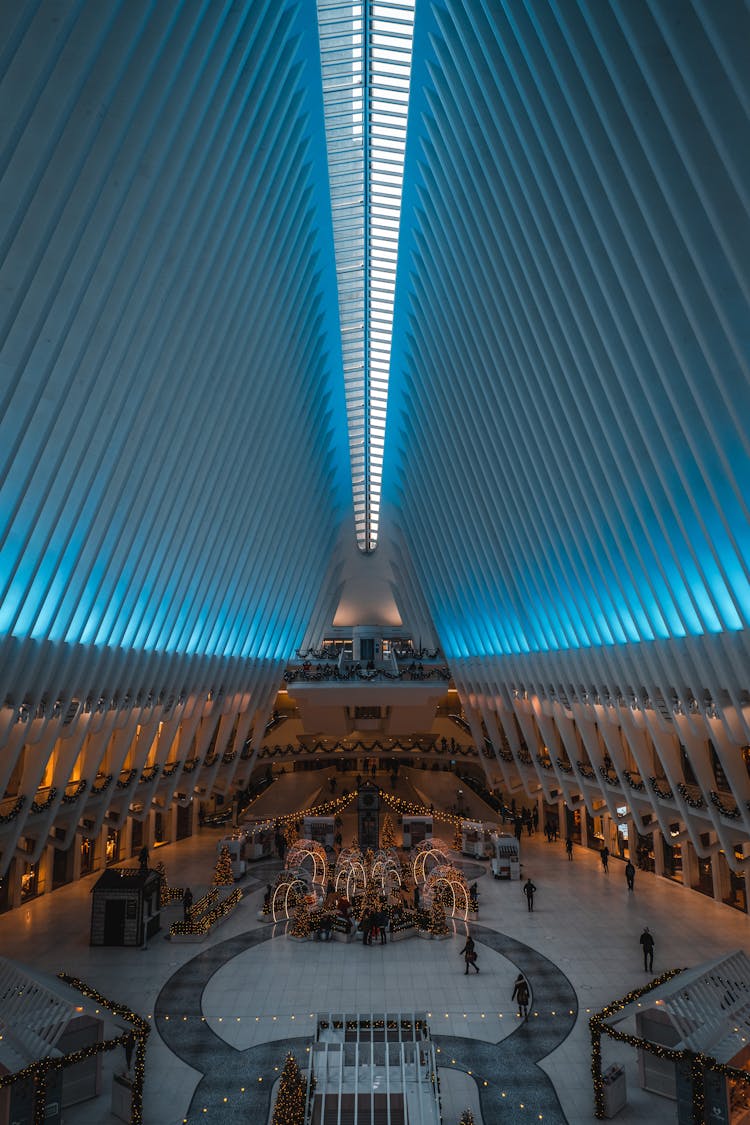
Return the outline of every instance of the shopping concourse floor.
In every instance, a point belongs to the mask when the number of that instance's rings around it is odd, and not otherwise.
[[[560,842],[551,844],[540,834],[523,842],[523,874],[538,886],[534,912],[528,913],[520,882],[495,882],[484,862],[464,859],[467,876],[478,879],[480,912],[474,929],[481,973],[464,976],[462,925],[447,941],[406,940],[385,945],[290,942],[282,930],[256,920],[266,885],[280,867],[276,859],[255,864],[241,883],[246,895],[233,915],[203,944],[176,944],[164,938],[170,921],[182,915],[178,906],[162,913],[162,932],[150,940],[148,950],[89,947],[91,876],[0,917],[0,952],[42,971],[68,971],[150,1019],[154,1028],[149,1040],[144,1107],[145,1125],[206,1121],[214,1125],[267,1121],[270,1092],[288,1048],[302,1055],[319,1013],[426,1013],[439,1051],[443,1122],[454,1125],[466,1105],[474,1109],[476,1122],[593,1122],[588,1014],[646,982],[638,936],[647,924],[655,934],[654,974],[672,967],[696,965],[723,952],[750,947],[748,917],[655,876],[637,872],[634,893],[627,892],[623,863],[612,859],[606,875],[595,853],[577,847],[570,863]],[[164,862],[171,885],[190,885],[196,897],[211,881],[219,830],[203,829],[197,836],[151,854]],[[639,1091],[634,1050],[605,1041],[603,1063],[625,1062],[629,1102],[616,1119],[624,1125],[677,1121],[675,1103]],[[64,1125],[103,1125],[110,1120],[108,1084],[101,1099],[66,1112]],[[510,994],[519,967],[528,975],[533,991],[530,1019],[520,1023]],[[123,1068],[119,1050],[106,1057],[108,1069]]]

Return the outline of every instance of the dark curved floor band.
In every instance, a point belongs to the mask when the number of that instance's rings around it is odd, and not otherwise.
[[[240,1051],[223,1041],[202,1018],[201,997],[211,977],[238,955],[275,937],[272,927],[264,927],[235,936],[198,954],[173,974],[160,991],[155,1006],[155,1022],[160,1035],[173,1053],[204,1076],[197,1086],[186,1117],[190,1124],[209,1121],[214,1125],[239,1125],[268,1119],[272,1086],[287,1052],[293,1049],[300,1060],[310,1036],[268,1042]],[[434,1035],[433,1040],[440,1049],[440,1064],[465,1071],[481,1074],[488,1085],[478,1085],[484,1125],[507,1125],[516,1121],[528,1122],[529,1102],[548,1125],[568,1125],[551,1082],[537,1063],[558,1047],[572,1030],[577,1014],[577,999],[568,978],[547,958],[508,936],[473,923],[472,932],[479,943],[500,953],[524,972],[532,987],[531,1016],[506,1038],[495,1044],[456,1036]]]

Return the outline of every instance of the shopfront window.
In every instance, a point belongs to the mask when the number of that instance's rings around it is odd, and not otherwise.
[[[80,846],[80,851],[81,863],[80,868],[81,876],[91,873],[94,869],[95,863],[95,839],[83,836]]]
[[[108,866],[117,863],[120,857],[120,830],[110,830],[107,837],[106,844],[106,865]]]

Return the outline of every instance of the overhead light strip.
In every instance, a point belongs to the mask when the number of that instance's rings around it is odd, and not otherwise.
[[[396,2],[343,2],[339,0],[317,0],[327,144],[341,332],[347,341],[342,352],[348,404],[350,455],[355,495],[365,492],[364,508],[355,508],[356,541],[362,551],[373,551],[377,542],[396,273],[411,62],[415,0]]]

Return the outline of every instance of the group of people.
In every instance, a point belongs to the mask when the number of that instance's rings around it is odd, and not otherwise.
[[[387,933],[389,922],[389,917],[384,900],[378,907],[372,910],[365,910],[360,921],[359,927],[362,932],[363,945],[373,945],[373,939],[379,936],[381,945],[387,944]]]

